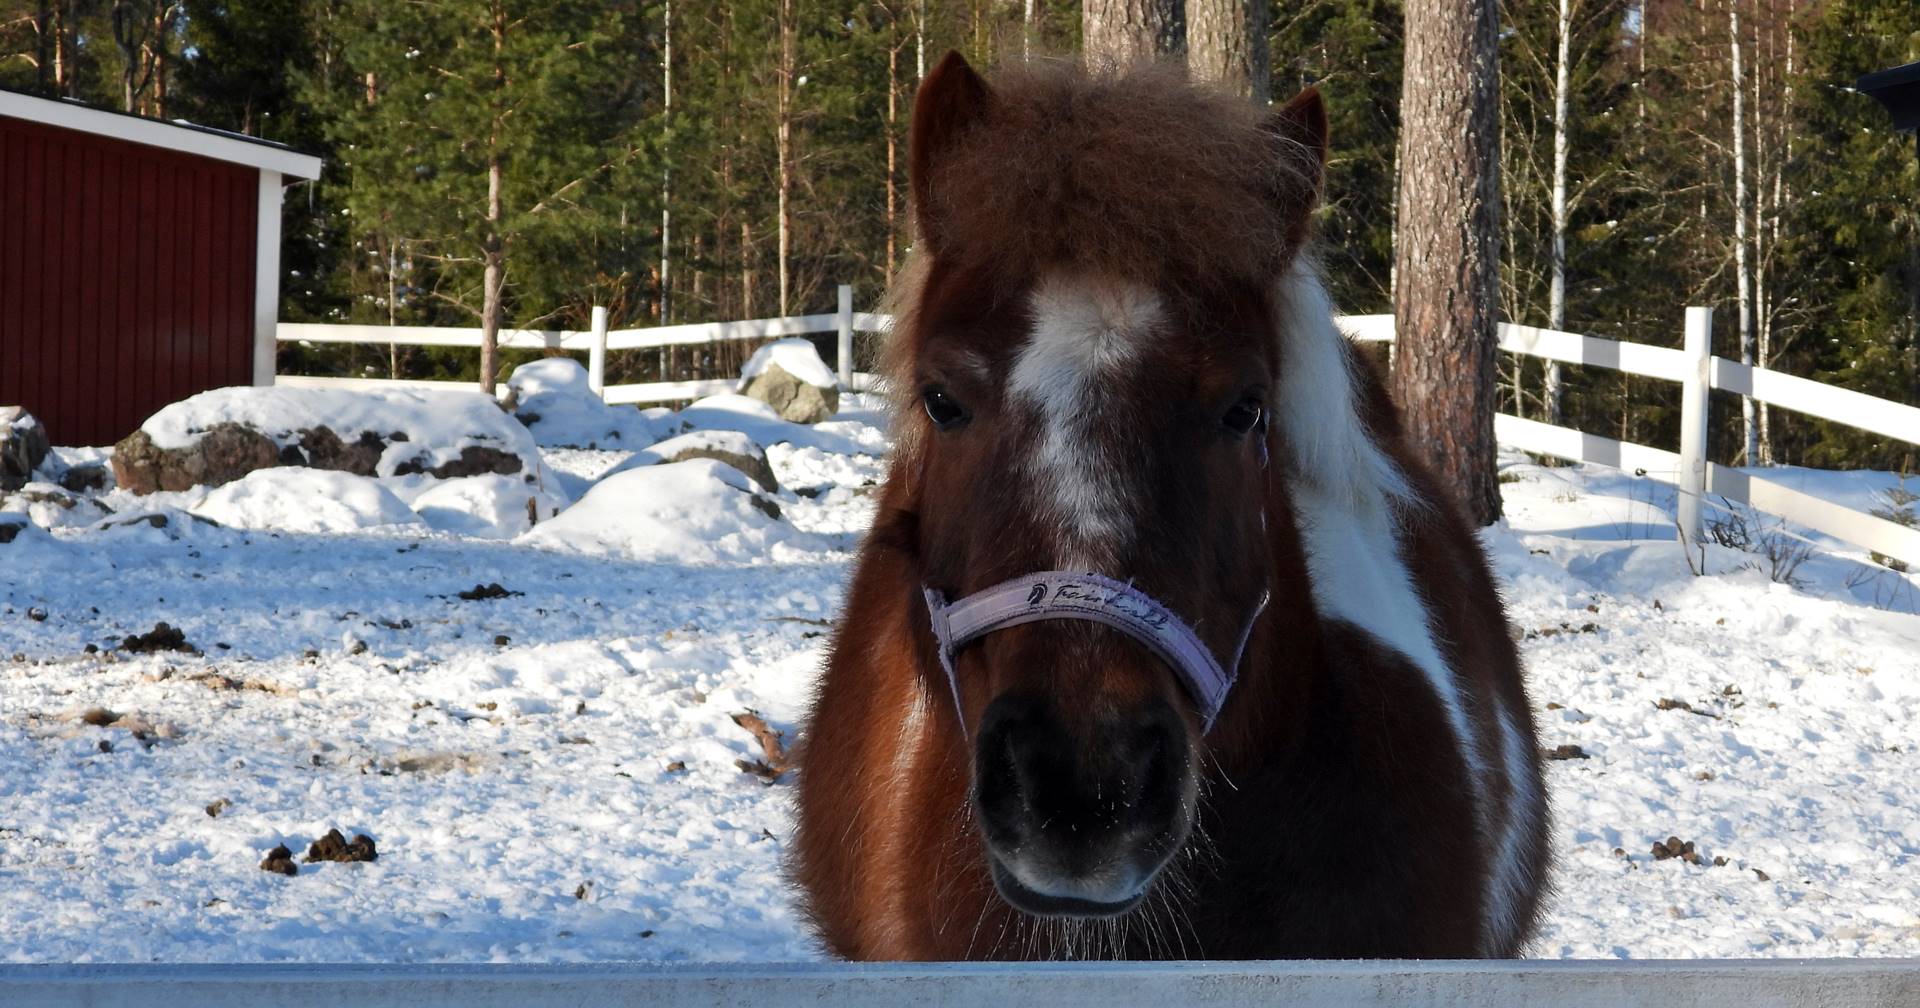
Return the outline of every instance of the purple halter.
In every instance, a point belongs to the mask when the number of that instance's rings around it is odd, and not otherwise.
[[[1211,728],[1237,676],[1238,665],[1255,621],[1268,603],[1264,593],[1241,630],[1231,663],[1223,669],[1192,629],[1158,601],[1130,585],[1090,572],[1042,571],[1012,579],[950,603],[934,588],[923,589],[938,650],[958,709],[960,693],[954,670],[953,653],[965,644],[998,629],[1043,620],[1070,619],[1097,622],[1122,631],[1149,648],[1176,671],[1194,699],[1201,716],[1203,733]]]

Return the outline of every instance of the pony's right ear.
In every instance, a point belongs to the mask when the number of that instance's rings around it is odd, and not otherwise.
[[[1295,169],[1306,184],[1309,205],[1318,198],[1323,183],[1329,139],[1328,119],[1323,99],[1317,87],[1310,86],[1271,113],[1264,124],[1266,131],[1280,142],[1277,154],[1285,164]]]
[[[934,185],[937,167],[971,126],[983,117],[993,96],[985,82],[958,52],[950,50],[923,82],[916,96],[910,132],[909,173],[919,239],[936,253],[942,238],[942,219],[946,210]]]

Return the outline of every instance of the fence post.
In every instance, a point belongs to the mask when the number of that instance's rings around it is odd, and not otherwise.
[[[605,363],[608,333],[608,309],[602,306],[594,306],[591,311],[591,322],[592,338],[589,349],[589,359],[588,372],[590,389],[604,400],[605,378]]]
[[[837,363],[838,377],[842,392],[851,392],[853,344],[852,309],[852,285],[838,285],[837,332]]]
[[[1685,550],[1702,540],[1701,504],[1706,488],[1706,458],[1709,421],[1712,307],[1688,307],[1685,311],[1684,351],[1692,363],[1692,369],[1684,381],[1682,389],[1680,445],[1681,467],[1678,481],[1679,493],[1677,519]]]

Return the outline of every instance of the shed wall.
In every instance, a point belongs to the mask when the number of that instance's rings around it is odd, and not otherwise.
[[[0,118],[0,403],[23,405],[46,425],[55,444],[108,445],[129,433],[160,407],[197,392],[252,381],[255,222],[258,179],[255,169],[14,119]]]

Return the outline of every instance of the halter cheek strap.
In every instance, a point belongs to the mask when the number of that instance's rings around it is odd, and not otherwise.
[[[940,658],[958,709],[960,695],[952,655],[960,647],[997,629],[1044,620],[1068,619],[1095,622],[1117,629],[1143,644],[1174,669],[1193,698],[1201,716],[1203,732],[1210,730],[1235,680],[1239,663],[1254,624],[1269,599],[1263,594],[1240,631],[1231,663],[1223,668],[1191,628],[1157,600],[1130,585],[1092,572],[1043,571],[1012,579],[950,603],[934,588],[923,589]]]

